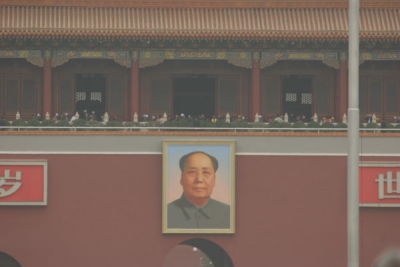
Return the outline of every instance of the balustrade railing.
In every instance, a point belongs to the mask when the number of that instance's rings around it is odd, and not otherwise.
[[[159,127],[123,126],[119,127],[105,126],[0,126],[0,131],[12,131],[16,132],[31,131],[57,131],[70,132],[85,131],[89,132],[98,131],[108,132],[110,131],[133,132],[137,131],[144,132],[221,132],[262,132],[266,133],[271,132],[289,132],[298,133],[302,132],[317,133],[334,133],[347,132],[347,128],[299,128],[289,127],[285,128],[279,127],[280,128],[264,127],[253,127],[249,128],[241,127]],[[360,128],[360,133],[400,133],[400,128]]]

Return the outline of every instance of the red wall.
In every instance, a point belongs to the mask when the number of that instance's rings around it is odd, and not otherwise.
[[[236,208],[237,230],[234,235],[211,235],[161,234],[162,156],[158,155],[26,155],[13,156],[0,155],[0,158],[17,159],[47,159],[49,186],[48,207],[0,207],[0,225],[1,229],[0,250],[13,256],[25,267],[87,267],[132,266],[159,267],[170,249],[185,240],[192,238],[206,238],[219,244],[232,258],[235,267],[260,266],[281,266],[334,267],[346,265],[346,157],[237,156],[237,204]],[[362,266],[370,266],[372,259],[387,245],[400,244],[400,231],[395,228],[400,219],[400,212],[396,209],[363,209],[361,213],[361,260]]]

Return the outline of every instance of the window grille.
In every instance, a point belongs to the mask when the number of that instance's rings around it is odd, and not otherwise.
[[[90,95],[90,100],[95,101],[97,101],[102,102],[102,93],[100,92],[91,92]]]
[[[286,97],[286,102],[296,102],[297,100],[297,94],[295,93],[286,93],[285,99]]]
[[[302,93],[301,96],[301,103],[304,104],[312,104],[312,94],[310,93]]]
[[[86,99],[86,92],[76,92],[76,102],[81,101],[85,101]]]

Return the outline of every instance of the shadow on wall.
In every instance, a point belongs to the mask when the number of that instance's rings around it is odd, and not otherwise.
[[[234,266],[230,257],[220,246],[210,241],[205,239],[196,238],[187,240],[181,243],[172,249],[167,255],[164,261],[163,267],[234,267]]]

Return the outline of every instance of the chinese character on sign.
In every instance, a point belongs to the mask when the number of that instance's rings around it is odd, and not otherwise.
[[[385,179],[385,174],[379,174],[377,179],[375,180],[378,184],[378,191],[379,199],[400,198],[400,172],[396,172],[396,178],[393,177],[393,172],[389,170],[386,174],[386,178]]]
[[[4,172],[4,176],[0,178],[0,198],[8,196],[14,193],[21,187],[22,183],[21,181],[22,177],[22,172],[17,170],[15,176],[11,176],[10,173],[10,169],[5,169]]]

